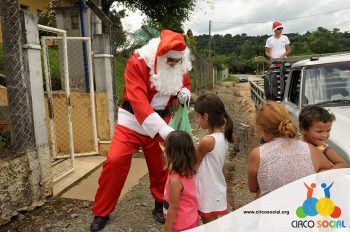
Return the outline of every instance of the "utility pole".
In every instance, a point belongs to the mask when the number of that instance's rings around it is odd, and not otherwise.
[[[208,47],[208,57],[210,60],[211,54],[211,20],[209,20],[209,32]]]

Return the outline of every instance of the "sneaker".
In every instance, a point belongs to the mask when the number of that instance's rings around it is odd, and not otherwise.
[[[102,217],[98,216],[95,216],[93,221],[92,222],[90,226],[90,231],[92,232],[96,232],[102,230],[105,226],[108,220],[109,220],[109,216]]]
[[[162,224],[166,223],[165,222],[165,220],[163,212],[163,203],[161,202],[155,201],[155,206],[153,210],[152,211],[153,218],[158,222]]]

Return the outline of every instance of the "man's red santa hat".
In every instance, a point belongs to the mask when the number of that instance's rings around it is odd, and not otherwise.
[[[179,33],[174,32],[170,30],[162,30],[160,34],[160,43],[159,43],[156,55],[154,66],[154,73],[157,74],[157,57],[166,55],[166,57],[171,58],[179,59],[183,57],[185,53],[186,45],[184,38],[184,36]]]
[[[274,33],[277,29],[282,28],[283,28],[283,26],[281,22],[277,21],[275,21],[274,23],[273,21],[272,28],[272,29]]]

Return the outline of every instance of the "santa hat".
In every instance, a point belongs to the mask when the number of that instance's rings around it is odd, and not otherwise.
[[[283,28],[283,26],[281,22],[277,21],[275,21],[274,23],[273,21],[272,28],[272,29],[274,33],[277,29],[282,28]]]
[[[154,73],[156,74],[157,57],[166,55],[166,57],[174,58],[179,59],[183,57],[184,56],[186,47],[187,47],[185,42],[184,37],[182,34],[174,32],[170,30],[162,30],[160,34],[160,42],[157,50],[155,63],[154,64]]]

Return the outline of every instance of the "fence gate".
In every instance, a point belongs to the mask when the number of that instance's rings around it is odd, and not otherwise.
[[[41,36],[42,56],[46,109],[46,117],[48,129],[50,153],[52,159],[53,175],[53,181],[56,181],[74,170],[74,158],[77,156],[98,154],[98,146],[96,120],[95,105],[94,87],[91,54],[91,41],[89,37],[67,37],[64,30],[39,25],[39,30],[46,34]]]

